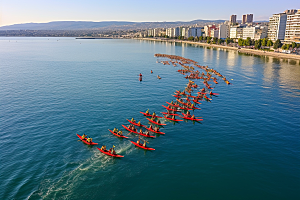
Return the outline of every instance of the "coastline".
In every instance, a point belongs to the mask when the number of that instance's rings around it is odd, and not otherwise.
[[[300,55],[289,54],[270,52],[265,51],[250,49],[243,49],[245,48],[238,49],[237,47],[221,46],[223,45],[211,44],[203,43],[190,41],[186,41],[174,39],[167,39],[149,38],[136,38],[134,39],[143,40],[154,41],[165,42],[169,42],[182,43],[196,45],[207,47],[219,48],[226,49],[234,50],[239,52],[253,55],[265,56],[279,58],[283,59],[287,59],[300,60]]]

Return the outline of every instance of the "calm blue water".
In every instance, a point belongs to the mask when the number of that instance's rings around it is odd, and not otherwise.
[[[0,125],[1,142],[0,199],[152,199],[300,199],[300,68],[299,61],[283,60],[240,54],[236,52],[177,44],[132,40],[76,40],[72,38],[0,38]],[[148,110],[158,113],[166,110],[160,105],[175,99],[171,95],[177,89],[183,90],[188,81],[175,71],[181,68],[156,63],[155,53],[178,55],[198,61],[200,65],[208,65],[227,77],[233,84],[229,86],[220,80],[214,91],[221,94],[210,102],[202,102],[200,111],[195,111],[195,115],[204,117],[203,123],[181,122],[174,125],[168,122],[163,130],[166,134],[153,139],[148,139],[149,145],[157,150],[149,153],[135,147],[129,140],[116,138],[107,130],[129,123],[125,120],[133,117],[145,124],[149,121],[138,112]],[[117,153],[124,155],[123,159],[113,159],[102,154],[94,147],[87,146],[77,139],[76,133],[81,134],[85,133],[92,137],[95,142],[108,147],[115,145]],[[138,73],[143,73],[143,82],[138,81]],[[136,135],[130,134],[130,140],[137,140]],[[161,80],[156,79],[157,74],[161,76]]]

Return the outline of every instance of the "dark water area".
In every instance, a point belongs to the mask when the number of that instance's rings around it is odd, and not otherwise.
[[[1,142],[0,199],[188,199],[300,199],[300,68],[299,61],[287,60],[241,54],[235,51],[207,48],[181,44],[131,40],[77,40],[73,38],[0,38],[0,126]],[[224,75],[233,85],[227,85],[220,79],[213,91],[220,94],[210,102],[202,102],[200,109],[194,111],[195,116],[204,117],[202,124],[186,121],[173,124],[162,119],[167,125],[161,130],[167,134],[146,140],[156,151],[146,151],[136,148],[129,140],[137,141],[138,137],[134,134],[128,135],[129,139],[119,139],[107,130],[116,127],[123,130],[121,124],[128,125],[127,119],[135,118],[145,124],[149,121],[139,112],[149,110],[158,114],[166,110],[161,106],[175,99],[172,95],[175,90],[183,90],[189,81],[176,71],[181,68],[156,62],[155,53],[172,54],[195,60],[201,65],[209,66]],[[95,142],[108,147],[116,146],[116,152],[124,156],[121,160],[103,155],[95,146],[87,146],[77,139],[76,133],[91,136]],[[143,81],[139,82],[138,73],[143,73]],[[203,84],[198,80],[194,80],[199,85]],[[158,74],[162,79],[157,79]]]

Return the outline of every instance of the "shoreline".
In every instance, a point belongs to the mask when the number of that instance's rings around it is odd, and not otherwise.
[[[147,38],[135,38],[138,40],[158,41],[161,42],[168,42],[183,43],[188,44],[197,45],[205,47],[210,47],[217,48],[228,49],[237,51],[241,53],[251,54],[252,55],[267,56],[279,58],[286,59],[300,60],[300,55],[290,54],[278,53],[265,51],[250,49],[243,49],[245,48],[238,49],[237,47],[221,46],[223,45],[211,44],[203,43],[190,41],[186,41],[174,39],[165,39]]]

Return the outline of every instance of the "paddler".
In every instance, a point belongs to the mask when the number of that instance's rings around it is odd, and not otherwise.
[[[149,136],[150,135],[148,129],[145,133],[145,135]]]
[[[135,124],[136,119],[135,121],[133,117],[131,120],[131,122],[134,122]]]
[[[140,135],[139,138],[136,143],[139,144],[140,144]]]
[[[142,127],[139,132],[139,133],[143,134]]]
[[[149,129],[153,130],[153,128],[152,124],[150,124]]]
[[[80,137],[83,139],[83,140],[88,136],[84,134]]]
[[[114,149],[115,147],[113,144],[113,147],[111,149],[111,154],[114,154],[115,156],[116,153]]]
[[[174,116],[173,114],[172,119],[175,120],[175,115]]]
[[[149,109],[144,113],[149,114]]]
[[[120,130],[117,134],[121,136],[123,135],[122,130]]]
[[[152,73],[153,73],[152,69],[151,72]]]
[[[141,79],[142,75],[142,74],[140,73],[139,75]]]
[[[146,147],[146,142],[148,141],[144,140],[143,147]]]
[[[194,119],[195,119],[194,113],[191,118]]]
[[[101,148],[101,150],[105,151],[106,150],[106,146],[103,145]]]
[[[140,121],[137,123],[140,127],[141,126],[141,122]]]
[[[92,138],[88,137],[90,138],[87,138],[87,142],[90,143],[92,142]]]
[[[115,133],[119,132],[117,131],[119,130],[115,127],[113,131]]]
[[[158,132],[160,130],[158,129],[160,128],[156,127],[155,126],[154,131]]]
[[[156,113],[154,111],[152,115],[153,118],[156,117]]]

